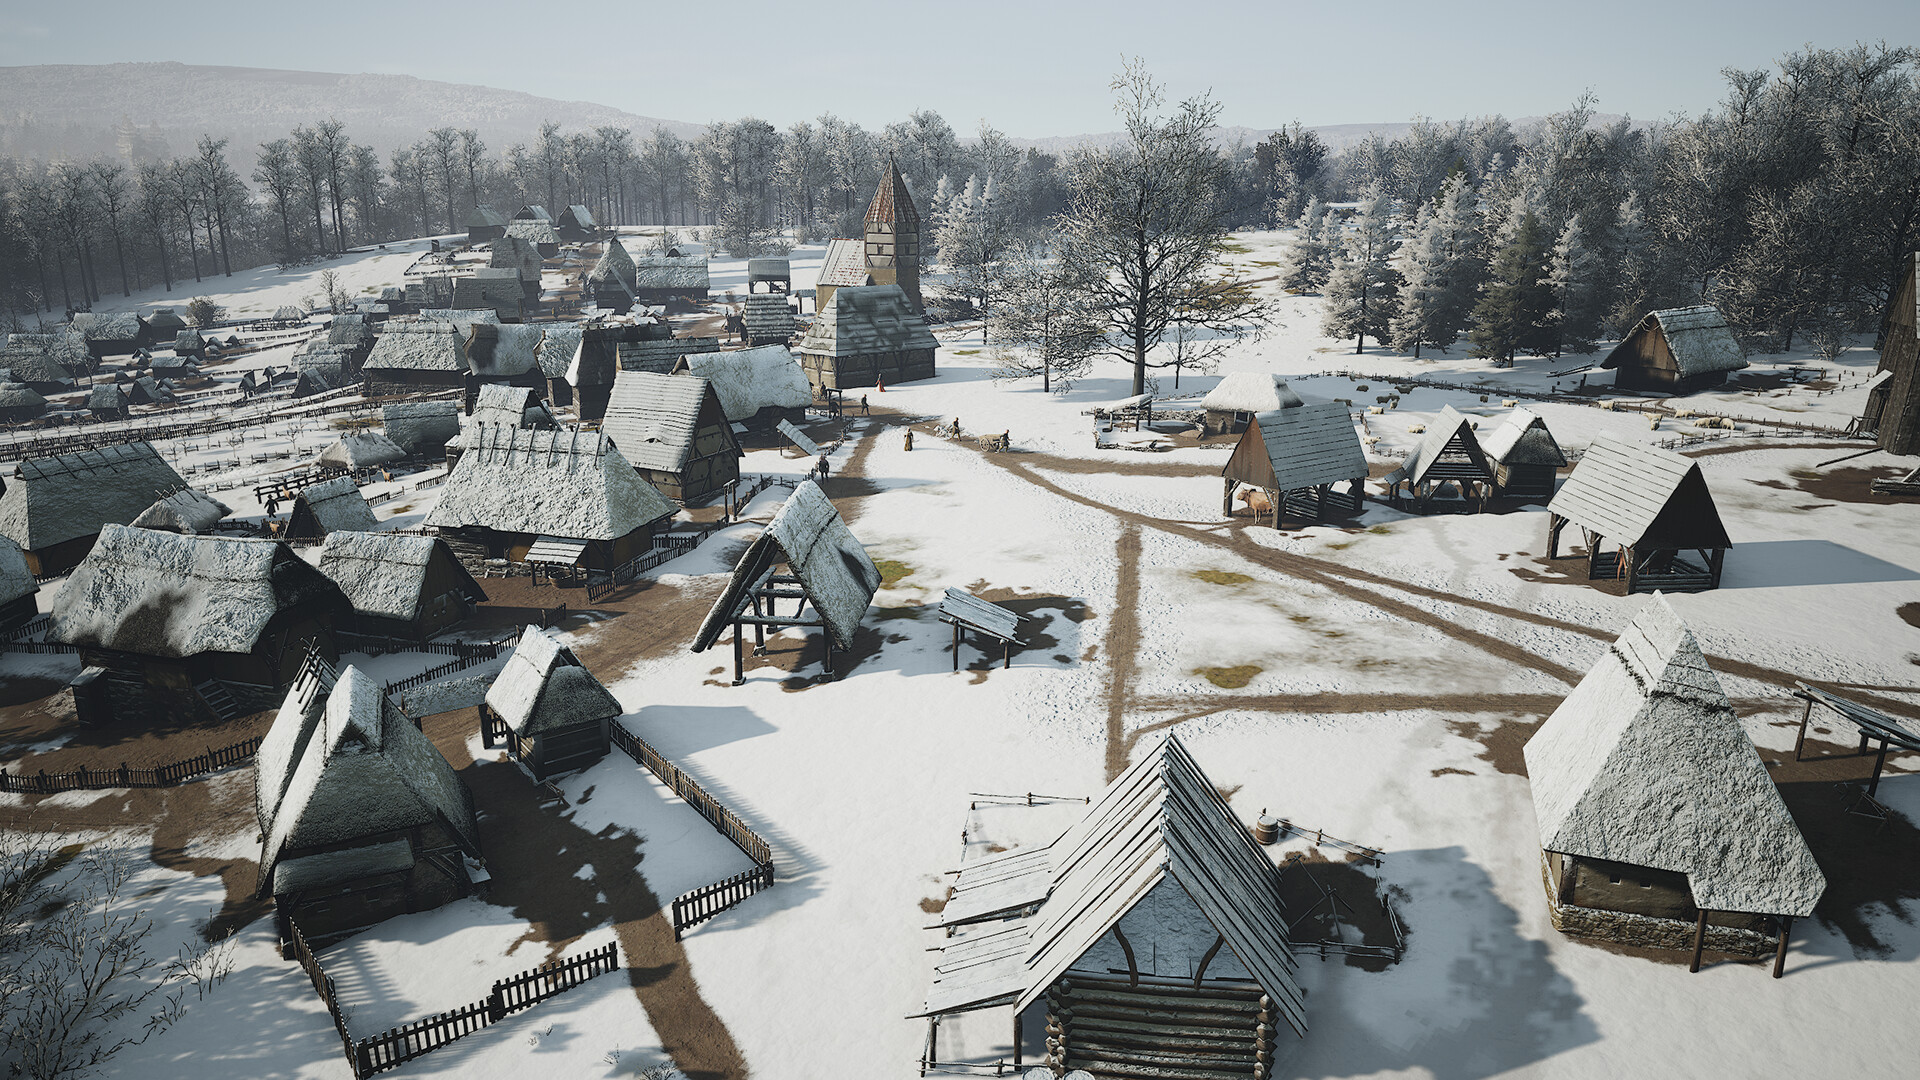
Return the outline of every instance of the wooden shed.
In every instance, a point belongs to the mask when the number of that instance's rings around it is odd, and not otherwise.
[[[476,206],[470,213],[466,222],[468,244],[476,245],[493,241],[505,234],[508,219],[490,206]]]
[[[1874,437],[1880,449],[1896,455],[1908,456],[1920,454],[1920,252],[1906,259],[1905,272],[1889,307],[1876,373],[1870,378],[1867,400],[1857,425],[1860,432]]]
[[[967,861],[951,872],[949,898],[933,924],[947,934],[935,945],[934,977],[919,1015],[937,1020],[994,1008],[1012,1020],[1014,1046],[1024,1042],[1022,1024],[1030,1008],[1042,1014],[1052,1075],[1081,1068],[1099,1076],[1204,1080],[1271,1075],[1279,1030],[1306,1035],[1303,993],[1280,899],[1280,871],[1257,845],[1179,739],[1170,734],[1112,781],[1075,824],[1050,844]]]
[[[285,535],[290,539],[318,540],[336,531],[369,531],[377,527],[377,520],[372,509],[351,476],[342,475],[306,486],[297,495],[290,512]]]
[[[0,630],[10,630],[35,618],[37,614],[37,595],[39,586],[21,548],[10,540],[0,537]]]
[[[727,420],[750,431],[769,432],[782,421],[803,424],[812,398],[812,390],[798,362],[784,345],[770,345],[728,352],[701,352],[682,356],[673,368],[674,374],[689,374],[707,380],[717,395]]]
[[[618,374],[601,428],[645,479],[667,497],[687,505],[720,492],[739,477],[740,450],[719,397],[707,380],[692,376],[661,375],[648,372],[623,371]]]
[[[22,382],[0,383],[0,420],[9,423],[24,423],[44,415],[48,407],[47,399]]]
[[[555,774],[591,766],[610,750],[610,726],[625,710],[565,644],[538,626],[528,625],[488,691],[480,712],[484,747],[503,744],[541,782]]]
[[[581,204],[573,204],[562,210],[554,225],[555,230],[562,241],[577,242],[590,240],[597,234],[598,228],[594,217],[589,208]]]
[[[617,238],[610,238],[606,243],[604,251],[587,276],[584,291],[591,296],[596,307],[624,314],[630,310],[636,301],[637,270],[633,258]]]
[[[343,628],[367,636],[423,642],[445,633],[471,617],[487,598],[481,586],[445,543],[435,537],[371,531],[334,531],[327,534],[317,562],[318,569],[338,585],[352,605],[352,615]]]
[[[897,284],[837,288],[794,349],[799,355],[809,381],[816,389],[842,391],[875,385],[876,380],[897,383],[934,378],[937,341],[907,294]]]
[[[182,477],[146,442],[131,442],[47,458],[29,459],[18,464],[0,496],[0,533],[22,548],[35,575],[44,577],[70,570],[85,558],[105,524],[128,524],[160,498],[187,486]]]
[[[1515,408],[1479,439],[1481,447],[1494,467],[1494,493],[1496,497],[1519,499],[1550,499],[1554,494],[1559,470],[1567,465],[1566,456],[1540,416],[1524,408]]]
[[[518,271],[511,267],[479,268],[470,275],[454,279],[452,302],[455,308],[492,310],[500,323],[518,323],[524,321],[526,298]]]
[[[1255,415],[1271,411],[1299,407],[1304,403],[1279,375],[1260,372],[1238,372],[1227,375],[1203,400],[1203,430],[1206,435],[1235,434],[1245,431]]]
[[[1303,514],[1310,496],[1312,517],[1324,520],[1334,484],[1347,484],[1344,500],[1350,513],[1360,513],[1368,469],[1363,446],[1346,406],[1337,402],[1274,409],[1255,414],[1246,425],[1224,469],[1223,514],[1232,516],[1235,492],[1242,483],[1263,492],[1276,529],[1289,506]]]
[[[351,609],[337,585],[279,541],[186,535],[107,524],[93,549],[54,599],[47,640],[78,646],[83,667],[104,669],[105,678],[93,681],[100,694],[75,694],[81,722],[161,712],[209,712],[224,720],[272,706],[291,683],[310,649],[330,658],[336,655],[334,629]]]
[[[1449,406],[1444,406],[1440,414],[1427,428],[1422,440],[1399,467],[1384,478],[1391,498],[1398,504],[1404,497],[1416,509],[1423,512],[1432,508],[1433,500],[1448,484],[1452,484],[1462,502],[1482,507],[1491,493],[1494,482],[1493,466],[1477,438],[1472,422]]]
[[[1599,365],[1616,371],[1616,388],[1686,394],[1724,383],[1728,372],[1748,367],[1744,352],[1723,315],[1710,304],[1648,313]]]
[[[1776,956],[1776,977],[1785,955],[1791,918],[1810,916],[1827,885],[1764,763],[1689,629],[1663,596],[1655,596],[1523,748],[1540,836],[1547,904],[1554,926],[1565,933],[1643,947],[1693,950],[1696,971],[1703,945],[1720,952]]]
[[[297,925],[307,945],[315,950],[397,915],[428,910],[472,894],[473,885],[465,861],[481,857],[472,795],[433,743],[389,699],[380,684],[351,665],[336,677],[330,665],[317,659],[306,666],[263,739],[255,761],[256,813],[262,843],[255,896],[272,897],[283,956],[292,956],[292,927]]]
[[[514,269],[519,277],[528,313],[536,310],[542,290],[543,256],[535,243],[520,236],[508,234],[489,244],[489,267],[496,269]],[[449,280],[448,297],[452,295],[452,284]]]
[[[125,419],[132,404],[131,399],[125,390],[116,383],[103,383],[92,387],[87,399],[87,409],[95,417],[101,419]]]
[[[766,285],[765,292],[783,294],[791,292],[791,269],[790,260],[784,257],[765,257],[748,259],[748,283],[747,290],[750,294],[762,291],[758,286]]]
[[[1673,452],[1602,435],[1590,447],[1548,506],[1547,559],[1557,558],[1561,533],[1569,523],[1578,528],[1585,539],[1588,579],[1624,579],[1628,591],[1701,591],[1718,587],[1730,540],[1697,462]],[[1613,552],[1602,550],[1609,539],[1616,545]]]

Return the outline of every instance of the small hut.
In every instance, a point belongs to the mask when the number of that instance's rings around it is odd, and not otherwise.
[[[1790,919],[1811,915],[1827,885],[1764,763],[1689,629],[1662,595],[1655,596],[1523,748],[1540,834],[1547,904],[1554,926],[1565,933],[1645,947],[1694,950],[1695,971],[1703,946],[1740,955],[1776,954],[1776,977],[1786,952]]]
[[[837,238],[830,241],[824,253],[822,266],[816,282],[814,308],[816,312],[823,311],[828,306],[835,291],[840,288],[871,286],[875,283],[867,268],[864,239]]]
[[[519,272],[511,267],[491,267],[478,269],[468,276],[454,279],[453,304],[455,308],[492,310],[500,323],[519,323],[524,319],[526,299]]]
[[[707,380],[717,395],[727,420],[750,431],[770,432],[783,420],[796,424],[804,423],[808,406],[812,403],[812,390],[801,367],[784,345],[770,345],[729,352],[694,353],[681,357],[672,370],[677,374],[689,374]]]
[[[437,389],[465,388],[467,376],[467,366],[456,327],[453,323],[425,319],[415,322],[389,321],[362,368],[367,394],[374,396],[390,396]]]
[[[1384,478],[1390,495],[1397,504],[1405,497],[1420,511],[1430,510],[1434,497],[1448,484],[1453,484],[1463,502],[1483,505],[1493,487],[1493,467],[1478,440],[1471,421],[1448,406],[1444,406],[1440,414],[1429,426],[1421,442],[1398,468]]]
[[[675,507],[641,477],[603,432],[546,431],[486,426],[478,430],[448,476],[438,502],[425,520],[464,560],[499,558],[524,562],[536,542],[549,544],[548,550],[567,549],[572,565],[594,570],[611,570],[653,549],[653,535],[675,512]]]
[[[287,523],[285,535],[292,539],[319,540],[336,531],[370,531],[377,527],[377,520],[372,509],[350,476],[339,476],[306,486],[297,495]]]
[[[540,348],[544,338],[544,327],[535,324],[503,325],[488,323],[474,323],[467,328],[462,339],[462,348],[469,374],[465,382],[464,406],[470,414],[477,402],[480,389],[489,383],[528,388],[544,393],[546,387],[545,373],[540,363]]]
[[[743,628],[750,623],[755,629],[756,649],[764,645],[764,632],[798,626],[822,627],[825,647],[824,670],[831,676],[834,648],[847,651],[881,581],[880,572],[817,484],[808,479],[798,486],[759,537],[748,546],[702,624],[690,649],[698,654],[713,646],[722,632],[731,625],[735,664],[733,686],[744,683]],[[774,603],[778,599],[800,600],[793,616],[778,615]],[[810,605],[816,617],[804,617]]]
[[[458,403],[451,401],[431,401],[388,404],[382,407],[383,429],[388,438],[411,457],[439,457],[445,448],[447,442],[460,434],[460,412]]]
[[[0,630],[10,630],[32,620],[37,614],[36,596],[39,586],[21,548],[10,540],[0,537]]]
[[[80,334],[90,355],[97,360],[108,356],[132,354],[143,345],[143,326],[135,313],[80,313],[73,316],[72,329]]]
[[[208,341],[197,329],[187,328],[178,331],[171,340],[171,346],[176,356],[200,357],[206,352]]]
[[[187,487],[162,497],[131,522],[131,527],[151,529],[189,535],[205,532],[212,529],[233,511],[225,504],[191,487]]]
[[[784,293],[766,295],[752,295],[746,298],[742,317],[745,329],[746,344],[750,347],[772,344],[784,346],[791,341],[796,331],[797,321]]]
[[[789,259],[782,257],[767,257],[748,259],[748,290],[750,294],[760,291],[759,286],[766,285],[766,292],[782,294],[791,292],[792,271]]]
[[[149,443],[141,441],[20,462],[0,498],[0,533],[24,549],[34,573],[43,577],[64,572],[83,561],[104,525],[130,523],[161,497],[188,486],[179,474],[161,458]]]
[[[1600,367],[1616,370],[1615,385],[1618,389],[1655,391],[1672,394],[1687,394],[1723,383],[1729,372],[1748,367],[1744,352],[1723,315],[1710,304],[1651,312],[1602,361]]]
[[[508,222],[507,218],[490,206],[476,206],[468,216],[466,223],[468,242],[471,246],[494,241],[505,234]]]
[[[1860,433],[1874,436],[1880,449],[1901,456],[1920,454],[1920,252],[1905,259],[1900,282],[1889,306],[1876,374],[1869,379],[1867,400],[1857,426]]]
[[[588,767],[605,755],[610,747],[610,726],[625,710],[565,644],[538,626],[528,625],[488,691],[480,712],[484,747],[491,748],[503,741],[511,753],[541,782],[558,773]]]
[[[1254,416],[1265,412],[1300,407],[1304,402],[1279,375],[1260,372],[1238,372],[1227,375],[1203,400],[1203,431],[1205,435],[1237,434],[1245,431]]]
[[[318,949],[395,915],[432,909],[472,893],[465,858],[480,858],[476,817],[470,793],[433,743],[388,698],[381,685],[351,665],[336,676],[328,663],[307,664],[297,685],[286,696],[256,756],[256,813],[262,844],[255,897],[272,897],[283,955],[292,957],[295,926],[308,948]]]
[[[330,531],[320,549],[317,568],[339,586],[352,605],[352,615],[344,627],[356,634],[423,642],[441,635],[471,617],[488,596],[443,540],[421,535],[359,531]]]
[[[348,431],[319,453],[316,464],[324,467],[330,466],[356,470],[392,463],[406,457],[406,451],[380,430]]]
[[[285,323],[301,323],[306,321],[308,314],[304,307],[289,304],[278,307],[273,316],[273,321]]]
[[[589,241],[597,232],[597,225],[591,212],[585,205],[573,204],[562,210],[560,215],[553,227],[561,240],[573,242]]]
[[[44,397],[25,384],[14,382],[0,383],[0,420],[9,423],[22,423],[38,418],[47,411],[48,403]]]
[[[720,492],[739,477],[741,451],[734,438],[728,418],[714,389],[704,378],[624,371],[618,374],[601,427],[644,478],[666,496],[686,505]]]
[[[512,220],[540,221],[550,222],[552,218],[547,209],[540,205],[530,204],[522,207],[515,214]]]
[[[1224,470],[1223,514],[1232,515],[1235,492],[1243,483],[1263,493],[1276,529],[1290,504],[1304,510],[1304,500],[1311,495],[1314,519],[1324,519],[1333,485],[1345,483],[1349,513],[1360,513],[1368,469],[1363,447],[1346,406],[1337,402],[1272,409],[1256,414],[1248,421]]]
[[[143,319],[145,333],[142,344],[149,347],[163,346],[176,340],[179,331],[189,328],[187,322],[171,307],[161,307],[155,309]]]
[[[103,669],[75,699],[81,723],[174,710],[229,719],[272,706],[293,680],[310,648],[329,658],[335,655],[334,628],[350,609],[340,589],[280,541],[186,535],[107,524],[91,552],[55,597],[47,640],[77,646],[83,667]]]
[[[1561,532],[1570,523],[1580,529],[1585,542],[1589,580],[1624,579],[1628,591],[1701,591],[1718,587],[1730,541],[1697,461],[1672,452],[1604,435],[1595,441],[1550,503],[1546,558],[1557,558]],[[1602,550],[1608,539],[1617,546],[1614,552]],[[1690,552],[1699,562],[1682,557]]]
[[[710,279],[707,259],[703,256],[688,256],[671,254],[657,256],[651,255],[635,258],[635,295],[638,303],[659,305],[678,300],[699,303],[708,299]]]
[[[1568,463],[1565,454],[1540,416],[1524,408],[1515,408],[1479,439],[1482,450],[1494,467],[1494,493],[1496,497],[1520,499],[1550,499],[1554,493],[1558,471]]]
[[[624,314],[632,308],[636,299],[637,272],[634,260],[617,238],[610,238],[602,255],[587,276],[585,291],[592,297],[596,307]]]
[[[837,288],[819,312],[811,327],[795,347],[811,384],[818,389],[842,391],[875,385],[876,379],[893,384],[935,377],[937,341],[901,286],[888,285]]]
[[[547,220],[527,219],[516,219],[508,223],[505,235],[532,244],[543,259],[553,258],[559,255],[560,238],[552,222]]]
[[[170,402],[175,398],[172,392],[161,386],[158,379],[151,375],[145,375],[131,381],[127,388],[128,400],[135,405],[151,405]]]
[[[130,397],[123,388],[116,384],[109,383],[94,386],[89,394],[87,401],[87,408],[96,418],[109,419],[125,419],[132,404]]]

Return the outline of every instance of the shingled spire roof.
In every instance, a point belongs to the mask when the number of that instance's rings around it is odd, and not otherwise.
[[[918,224],[919,216],[907,186],[891,154],[875,197],[868,210],[865,218],[866,222],[905,223]]]

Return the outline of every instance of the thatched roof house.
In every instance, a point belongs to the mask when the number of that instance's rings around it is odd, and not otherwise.
[[[1868,383],[1868,397],[1856,426],[1861,433],[1875,436],[1878,446],[1889,453],[1906,456],[1920,453],[1920,252],[1904,258],[1899,284],[1889,304],[1879,363]]]
[[[560,772],[587,767],[606,754],[610,746],[610,725],[625,710],[565,644],[538,626],[526,626],[519,641],[486,694],[482,725],[484,746],[491,747],[502,741],[539,781]]]
[[[71,389],[75,378],[92,370],[93,364],[84,340],[79,334],[64,330],[51,334],[19,333],[10,334],[4,347],[0,347],[0,366],[12,372],[12,381],[24,383],[42,394]]]
[[[709,289],[709,272],[707,259],[703,256],[669,255],[635,257],[635,294],[638,302],[652,304],[664,303],[673,299],[706,300]]]
[[[556,406],[568,406],[574,404],[574,394],[568,376],[585,334],[585,327],[579,323],[543,323],[544,334],[537,355],[537,361],[545,381],[546,395]]]
[[[130,522],[132,527],[184,534],[197,534],[211,529],[232,512],[227,505],[196,489],[187,487],[160,498]]]
[[[1602,361],[1600,367],[1616,371],[1615,386],[1622,389],[1642,389],[1684,394],[1723,383],[1729,372],[1748,367],[1744,352],[1723,315],[1710,304],[1651,312]]]
[[[470,617],[488,596],[442,540],[428,536],[364,531],[330,531],[321,547],[317,568],[340,586],[352,605],[353,615],[347,628],[358,634],[424,641],[446,632]]]
[[[593,299],[595,306],[623,314],[630,310],[636,301],[637,270],[633,259],[617,238],[609,238],[603,253],[587,276],[585,290]]]
[[[619,340],[616,345],[618,369],[628,371],[643,371],[665,374],[671,373],[676,363],[689,354],[720,351],[720,340],[713,337],[675,337],[670,330],[665,334]]]
[[[749,295],[745,301],[742,317],[745,327],[746,342],[749,347],[770,344],[786,345],[796,333],[797,320],[784,294]]]
[[[663,496],[688,504],[723,490],[728,483],[738,479],[741,451],[732,434],[730,422],[711,384],[695,376],[661,375],[649,372],[621,371],[617,377],[602,426],[628,460]]]
[[[1557,472],[1567,464],[1566,456],[1540,416],[1524,408],[1516,408],[1505,416],[1489,431],[1479,436],[1479,444],[1495,468],[1495,495],[1511,498],[1552,498],[1555,487]]]
[[[175,340],[180,330],[188,329],[188,323],[171,307],[160,307],[153,310],[143,320],[145,331],[145,342],[150,345],[161,345]]]
[[[304,322],[308,316],[307,310],[302,306],[289,304],[278,307],[274,312],[273,319],[280,322]]]
[[[938,343],[922,316],[897,284],[837,288],[793,351],[799,354],[808,379],[816,388],[844,390],[875,385],[876,380],[895,383],[931,378],[935,375],[935,353]]]
[[[1548,904],[1556,927],[1567,932],[1656,947],[1685,948],[1701,929],[1717,950],[1771,952],[1778,917],[1808,917],[1827,884],[1759,754],[1690,631],[1665,598],[1657,594],[1527,743],[1524,752],[1547,869]]]
[[[421,318],[416,321],[390,320],[361,369],[370,395],[394,395],[426,388],[465,387],[467,366],[458,331],[452,322]]]
[[[350,476],[339,476],[304,487],[296,497],[289,516],[285,536],[297,539],[319,539],[335,531],[370,531],[377,527],[377,520],[372,509]]]
[[[1274,1056],[1275,1013],[1296,1034],[1305,1035],[1304,993],[1287,935],[1289,916],[1281,907],[1279,873],[1177,737],[1170,735],[1109,783],[1082,819],[1049,845],[969,860],[956,871],[940,923],[948,929],[921,1015],[936,1017],[1004,1006],[1017,1018],[1030,1004],[1045,1003],[1047,1031],[1060,1033],[1058,1062],[1063,1068],[1173,1077],[1263,1075]],[[1205,1030],[1203,1044],[1168,1036],[1189,1030]]]
[[[48,404],[46,399],[23,382],[0,383],[0,421],[11,423],[25,422],[39,417],[47,411]]]
[[[454,279],[452,303],[455,308],[492,310],[501,323],[520,323],[525,316],[526,295],[518,271],[510,267],[478,269],[469,276]]]
[[[752,430],[771,430],[782,420],[803,424],[806,410],[812,401],[812,390],[798,362],[784,345],[770,345],[736,351],[686,354],[674,365],[674,374],[687,373],[709,381],[728,420]]]
[[[638,474],[604,433],[534,430],[486,426],[478,428],[445,483],[440,499],[425,520],[464,557],[524,560],[533,544],[546,536],[579,545],[579,565],[594,569],[612,569],[650,550],[655,529],[674,514],[676,508]]]
[[[1482,502],[1490,494],[1493,482],[1493,466],[1480,444],[1471,421],[1448,405],[1428,427],[1422,439],[1399,467],[1383,478],[1396,503],[1404,495],[1420,510],[1428,510],[1435,495],[1447,484],[1453,484],[1463,502]]]
[[[319,453],[316,464],[323,466],[336,466],[353,470],[391,463],[407,456],[406,451],[381,431],[360,430],[346,432]]]
[[[1604,434],[1594,442],[1549,504],[1548,559],[1557,558],[1560,533],[1569,522],[1580,529],[1586,542],[1589,579],[1625,579],[1628,591],[1700,591],[1718,586],[1730,540],[1696,459]],[[1608,539],[1617,546],[1613,553],[1601,550]],[[1689,552],[1697,562],[1682,556]]]
[[[505,235],[489,244],[489,267],[494,268],[510,268],[518,271],[524,295],[529,302],[537,302],[540,295],[543,257],[535,244],[518,236]],[[451,296],[451,284],[448,291]]]
[[[39,586],[22,550],[10,540],[0,537],[0,630],[8,630],[32,620],[37,614],[36,596]]]
[[[530,428],[556,428],[560,425],[534,388],[491,383],[480,388],[469,424],[475,428],[490,425]]]
[[[448,440],[455,438],[460,433],[460,411],[458,403],[451,401],[430,401],[387,404],[382,407],[383,428],[388,438],[409,455],[435,458],[443,451]]]
[[[508,223],[505,236],[526,241],[534,246],[543,259],[558,256],[560,238],[551,221],[531,219],[516,219]]]
[[[133,313],[78,313],[73,317],[72,329],[81,335],[91,356],[97,359],[112,355],[129,355],[143,345],[143,328],[138,316]]]
[[[104,525],[130,523],[157,500],[188,485],[147,442],[132,442],[59,456],[22,461],[0,497],[0,533],[24,549],[35,574],[46,577],[80,564]]]
[[[177,331],[171,340],[171,346],[177,356],[201,356],[205,351],[209,342],[197,329],[188,328]]]
[[[392,915],[428,909],[469,894],[472,885],[459,854],[479,858],[478,830],[471,795],[431,741],[388,699],[381,685],[351,665],[335,678],[329,667],[314,664],[285,698],[256,758],[256,814],[263,842],[256,896],[273,896],[282,945],[292,939],[289,923],[297,924],[309,947],[318,948]]]
[[[1203,399],[1204,431],[1209,435],[1237,433],[1243,431],[1254,415],[1275,410],[1298,407],[1304,403],[1279,375],[1260,372],[1236,372],[1228,375]]]
[[[509,220],[490,206],[476,206],[467,217],[466,226],[469,244],[478,244],[492,241],[504,235]]]
[[[1363,446],[1346,406],[1336,402],[1273,409],[1255,414],[1248,423],[1224,469],[1223,514],[1231,515],[1237,487],[1243,483],[1263,492],[1276,529],[1290,501],[1312,497],[1315,518],[1324,518],[1331,490],[1335,484],[1348,484],[1346,495],[1351,513],[1360,512],[1368,469]]]

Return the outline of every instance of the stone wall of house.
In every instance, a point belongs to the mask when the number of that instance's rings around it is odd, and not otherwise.
[[[1552,874],[1543,856],[1542,863],[1542,882],[1553,927],[1568,935],[1649,948],[1690,951],[1694,944],[1695,923],[1686,921],[1560,903]],[[1706,949],[1723,954],[1759,957],[1771,955],[1776,948],[1777,934],[1765,933],[1743,926],[1719,925],[1721,919],[1761,925],[1772,921],[1765,917],[1732,913],[1710,914],[1705,943]]]

